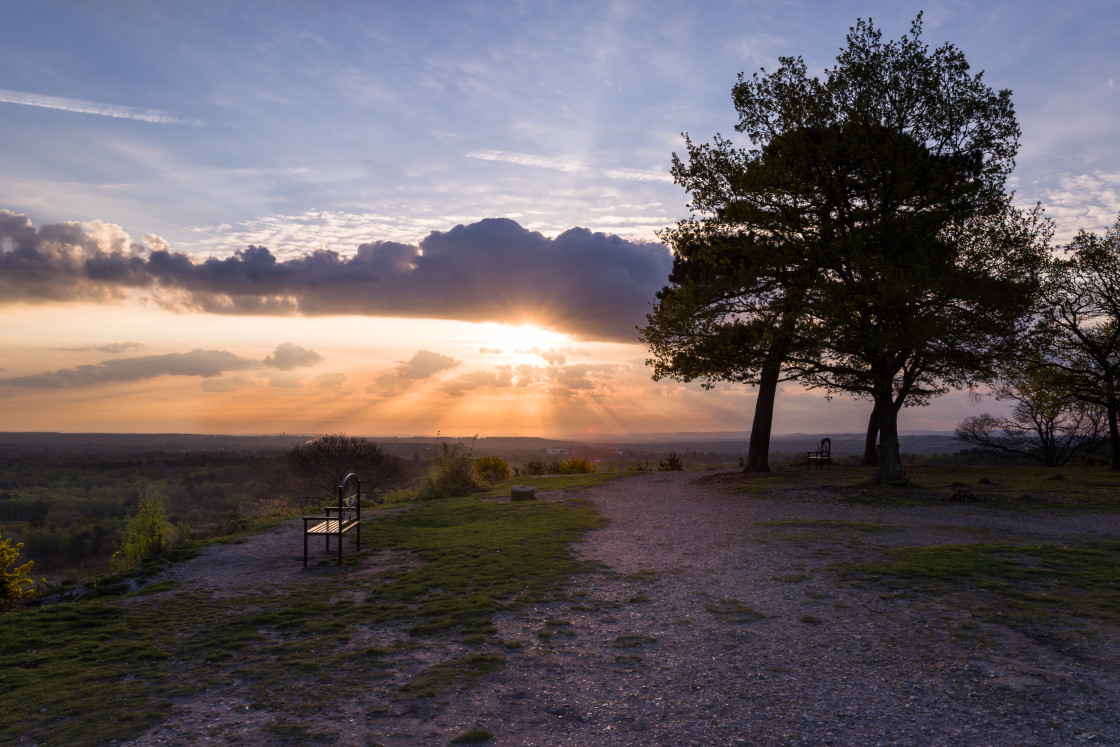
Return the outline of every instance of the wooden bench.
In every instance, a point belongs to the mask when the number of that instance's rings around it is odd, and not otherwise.
[[[303,566],[307,568],[308,556],[308,537],[319,534],[325,538],[325,550],[330,553],[330,538],[337,537],[338,566],[342,565],[342,536],[352,529],[356,530],[355,541],[360,547],[360,479],[352,473],[344,477],[338,488],[338,505],[324,507],[325,516],[304,516],[304,547]]]
[[[811,467],[815,462],[818,468],[822,468],[825,464],[831,465],[831,452],[830,454],[831,443],[830,438],[826,437],[821,440],[817,450],[807,452],[807,467]]]

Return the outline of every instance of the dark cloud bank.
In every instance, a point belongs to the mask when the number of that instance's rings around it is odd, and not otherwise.
[[[672,260],[667,248],[659,244],[633,242],[575,227],[551,240],[508,219],[489,219],[428,235],[418,246],[379,241],[360,245],[353,257],[322,249],[294,259],[280,260],[265,247],[251,246],[228,257],[195,262],[186,254],[170,251],[158,241],[104,249],[77,223],[49,224],[35,229],[26,216],[0,210],[0,300],[107,301],[146,292],[168,307],[224,314],[345,314],[507,322],[533,322],[588,339],[633,341],[657,290],[666,283]]]

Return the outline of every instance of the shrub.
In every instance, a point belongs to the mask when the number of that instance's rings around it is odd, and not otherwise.
[[[500,480],[508,479],[510,476],[510,468],[507,462],[500,457],[493,456],[483,457],[474,459],[474,469],[477,477],[481,480],[492,484]]]
[[[242,531],[248,528],[249,524],[248,520],[241,505],[237,504],[227,509],[222,515],[220,519],[221,532],[224,534],[231,534]]]
[[[666,461],[661,461],[659,464],[659,471],[683,471],[683,463],[675,451],[671,451],[667,457]]]
[[[441,443],[441,452],[432,458],[432,474],[426,477],[423,485],[419,490],[417,497],[422,500],[429,500],[448,497],[468,495],[486,489],[477,480],[474,471],[474,461],[462,443],[451,446],[446,443]]]
[[[587,458],[577,457],[572,457],[558,464],[556,471],[559,474],[592,474],[596,472],[596,467]]]
[[[12,547],[10,539],[0,538],[0,609],[7,609],[23,599],[34,595],[34,591],[28,587],[34,583],[29,575],[34,561],[29,561],[21,565],[15,566],[24,543],[19,543]]]
[[[163,496],[156,492],[146,491],[140,496],[136,515],[131,518],[122,533],[118,551],[114,553],[110,561],[110,567],[113,572],[118,573],[138,567],[146,559],[162,552],[167,544],[165,540],[165,525],[167,521]]]
[[[534,460],[527,463],[525,469],[525,474],[532,476],[538,476],[546,474],[546,467],[544,463],[538,460]]]

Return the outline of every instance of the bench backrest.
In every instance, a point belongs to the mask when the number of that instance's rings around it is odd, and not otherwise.
[[[360,520],[360,481],[356,474],[351,473],[344,477],[338,488],[339,518],[341,524]]]
[[[819,451],[822,456],[830,456],[830,447],[831,443],[830,438],[827,437],[822,439],[820,443],[820,447]]]

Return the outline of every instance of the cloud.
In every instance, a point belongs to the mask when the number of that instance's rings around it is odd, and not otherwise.
[[[93,351],[110,354],[118,354],[128,352],[134,352],[142,350],[147,347],[144,343],[130,342],[124,342],[120,343],[111,343],[99,346],[84,346],[68,348],[57,348],[67,352],[80,352]]]
[[[1057,223],[1056,239],[1060,242],[1067,242],[1080,229],[1096,233],[1103,233],[1112,225],[1120,211],[1120,172],[1106,172],[1098,170],[1090,174],[1070,175],[1062,176],[1058,187],[1049,191],[1043,203],[1047,212]]]
[[[466,157],[482,160],[505,162],[517,165],[551,169],[566,172],[575,172],[587,170],[587,166],[577,161],[537,155],[497,150],[482,150],[468,153]]]
[[[558,366],[566,362],[568,356],[580,353],[576,349],[568,347],[560,348],[550,348],[546,350],[542,350],[539,348],[535,347],[527,351],[539,356],[551,365]]]
[[[624,168],[603,171],[603,175],[611,179],[629,181],[649,181],[673,183],[674,179],[672,175],[665,171],[658,171],[631,169]]]
[[[47,389],[95,386],[103,383],[136,381],[168,375],[211,378],[220,376],[227,371],[242,370],[259,367],[259,362],[237,356],[227,351],[197,349],[186,353],[177,353],[117,359],[29,376],[0,379],[0,384],[18,387]]]
[[[410,360],[401,362],[391,371],[382,374],[374,379],[374,383],[368,389],[371,393],[382,396],[392,396],[408,390],[418,381],[429,378],[441,371],[452,369],[460,365],[461,361],[454,358],[427,350],[418,350]]]
[[[263,360],[264,365],[285,371],[289,371],[299,367],[309,367],[323,361],[323,357],[313,350],[300,347],[288,341],[278,346],[272,356],[267,357]]]
[[[96,351],[111,354],[118,354],[128,352],[133,352],[142,350],[147,347],[144,343],[130,342],[123,342],[121,343],[112,343],[102,346],[96,348]]]
[[[419,350],[408,362],[403,362],[396,368],[397,376],[401,378],[414,380],[427,378],[441,371],[457,367],[462,362],[451,357],[426,350]]]
[[[361,244],[352,256],[324,248],[282,261],[265,247],[252,245],[229,256],[195,261],[190,256],[159,247],[158,242],[134,243],[118,228],[115,233],[103,224],[60,223],[34,228],[26,216],[0,210],[0,301],[116,301],[141,295],[174,310],[221,314],[302,315],[310,316],[343,314],[538,324],[582,338],[633,341],[657,290],[666,283],[672,262],[670,252],[661,244],[638,242],[574,227],[551,239],[507,219],[486,219],[443,232],[434,231],[416,245],[380,240]]]
[[[513,369],[509,366],[499,366],[495,371],[477,371],[465,374],[449,381],[442,387],[442,391],[453,397],[461,397],[471,391],[482,388],[507,388],[512,385]]]
[[[575,160],[499,150],[479,150],[467,153],[467,157],[472,159],[502,162],[522,166],[548,169],[571,173],[595,171],[608,179],[626,181],[660,182],[673,183],[674,179],[667,170],[648,170],[625,168],[594,170],[586,164]]]
[[[116,118],[135,120],[159,124],[179,124],[202,125],[202,121],[180,118],[162,110],[141,108],[24,92],[0,89],[0,102],[20,105]]]

